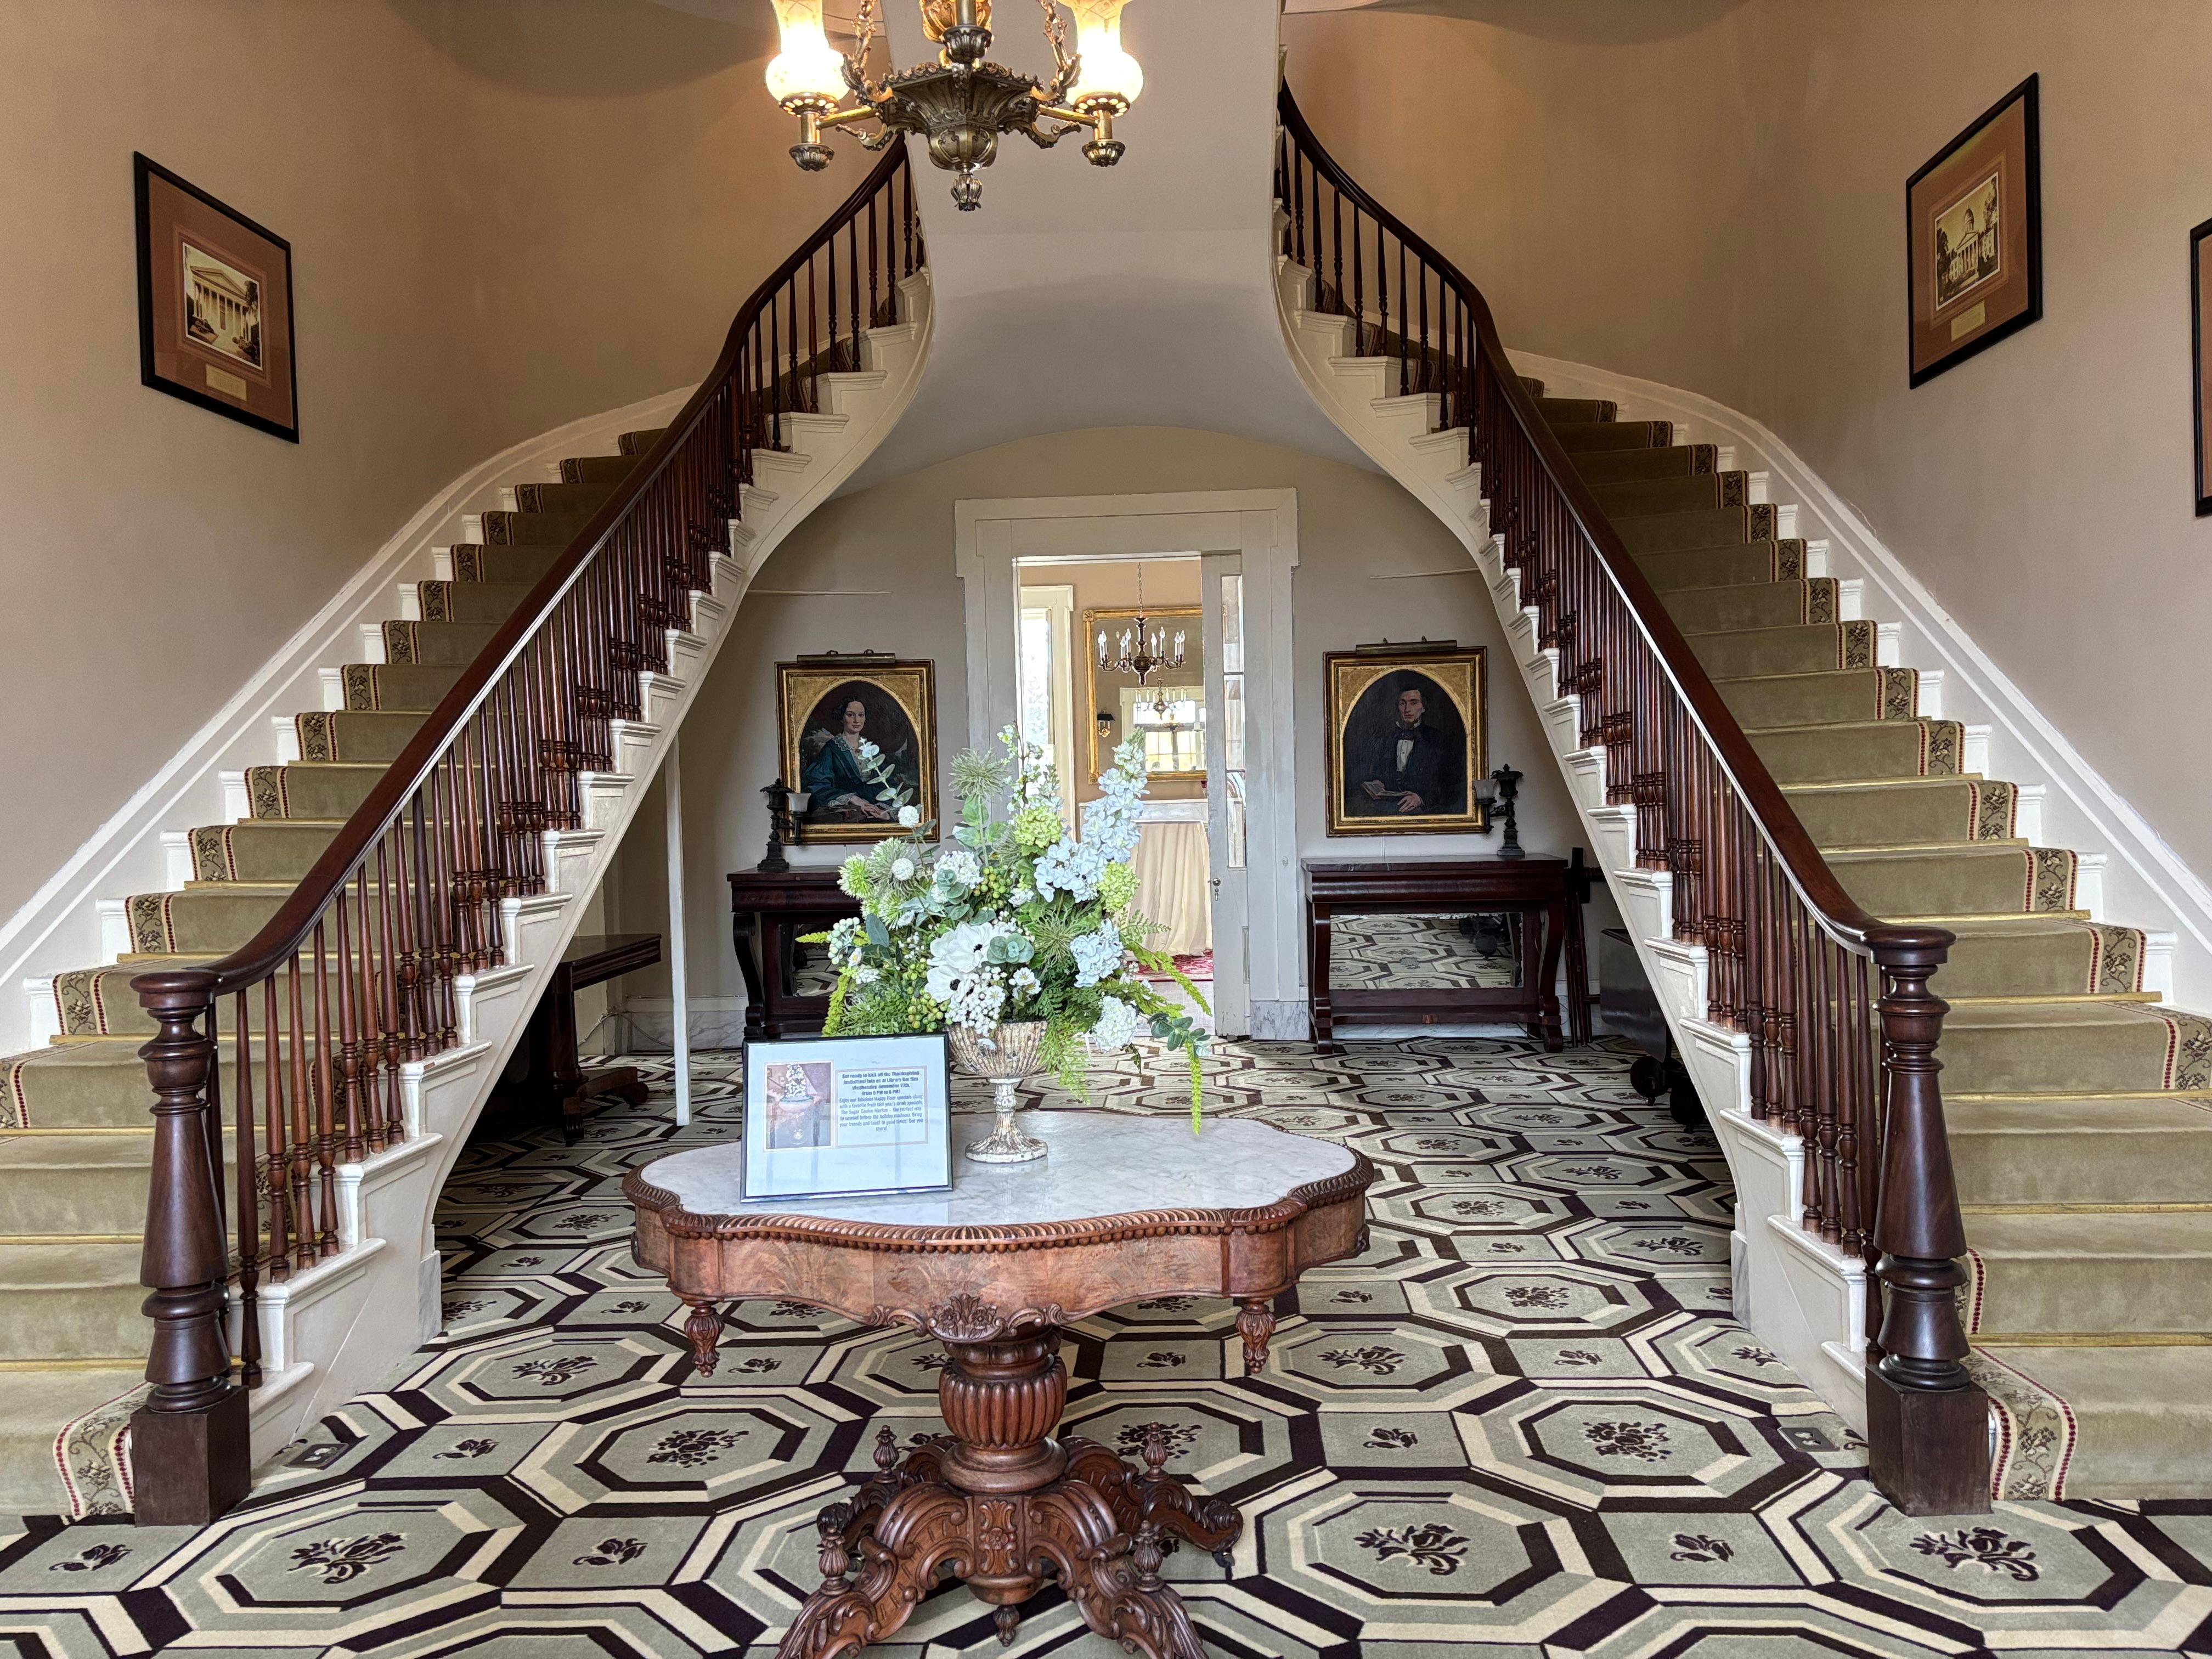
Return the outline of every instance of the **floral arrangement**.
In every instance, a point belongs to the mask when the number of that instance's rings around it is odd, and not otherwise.
[[[862,909],[818,937],[838,973],[823,1030],[826,1036],[930,1032],[957,1025],[987,1033],[1003,1022],[1043,1020],[1042,1060],[1066,1087],[1088,1098],[1085,1071],[1089,1054],[1123,1050],[1146,1034],[1188,1056],[1194,1130],[1200,1121],[1201,1028],[1143,976],[1143,969],[1171,976],[1203,1012],[1208,1005],[1167,955],[1146,948],[1145,937],[1158,930],[1134,910],[1138,805],[1146,786],[1140,742],[1119,746],[1111,769],[1098,779],[1103,795],[1083,806],[1080,838],[1066,828],[1054,770],[1010,728],[1000,734],[1006,758],[967,750],[952,761],[950,781],[961,812],[949,844],[938,848],[880,757],[862,745],[860,767],[908,835],[886,840],[843,864],[839,884]]]

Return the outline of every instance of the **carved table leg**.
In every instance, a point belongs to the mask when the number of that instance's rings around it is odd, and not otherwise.
[[[1269,1343],[1277,1324],[1272,1297],[1245,1300],[1236,1322],[1244,1348],[1244,1374],[1249,1376],[1257,1375],[1265,1366]]]
[[[701,1376],[712,1376],[718,1363],[717,1349],[722,1329],[722,1316],[716,1304],[710,1301],[684,1297],[691,1310],[685,1324],[685,1334],[692,1345],[695,1369]]]
[[[1054,1574],[1091,1627],[1148,1659],[1204,1659],[1204,1650],[1180,1601],[1158,1571],[1172,1534],[1212,1551],[1224,1567],[1243,1522],[1225,1500],[1200,1498],[1164,1472],[1168,1443],[1158,1425],[1148,1432],[1142,1473],[1096,1442],[1052,1437],[1067,1392],[1056,1328],[945,1343],[952,1362],[940,1376],[940,1406],[951,1433],[914,1449],[902,1462],[890,1430],[878,1436],[876,1469],[849,1500],[830,1505],[819,1516],[823,1581],[779,1646],[780,1659],[841,1659],[899,1630],[947,1561],[980,1597],[993,1606],[1000,1641],[1011,1643],[1018,1627],[1018,1608]]]

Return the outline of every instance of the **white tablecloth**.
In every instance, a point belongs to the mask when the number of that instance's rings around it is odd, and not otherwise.
[[[1210,886],[1206,827],[1203,822],[1147,819],[1139,823],[1138,847],[1131,865],[1139,881],[1135,908],[1150,921],[1163,927],[1146,940],[1148,947],[1176,955],[1202,953],[1211,949]]]

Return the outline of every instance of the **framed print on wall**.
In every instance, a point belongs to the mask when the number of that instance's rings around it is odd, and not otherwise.
[[[740,1194],[744,1202],[939,1190],[951,1188],[949,1065],[945,1037],[938,1034],[748,1042],[744,1048],[744,1132]]]
[[[1475,796],[1471,781],[1487,775],[1486,655],[1484,649],[1426,644],[1375,647],[1327,654],[1328,835],[1340,836],[1484,831],[1489,827],[1488,806]]]
[[[2204,332],[2206,313],[2212,309],[2212,258],[2208,258],[2208,239],[2212,239],[2212,220],[2209,220],[2191,232],[2190,248],[2191,295],[2192,329],[2192,387],[2194,416],[2196,516],[2212,516],[2212,380],[2208,380]]]
[[[2038,77],[2033,74],[1930,159],[1907,183],[1911,386],[1915,387],[2041,318],[2042,289]]]
[[[142,383],[287,441],[298,442],[291,258],[289,243],[141,154],[134,155]]]
[[[810,797],[798,819],[805,842],[871,842],[900,833],[896,805],[880,799],[884,787],[870,772],[887,769],[890,787],[917,809],[924,823],[935,822],[937,766],[933,663],[869,653],[830,654],[776,665],[782,775]]]

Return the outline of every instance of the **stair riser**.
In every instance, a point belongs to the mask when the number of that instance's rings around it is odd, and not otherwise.
[[[2161,1091],[2172,1087],[2162,1024],[2148,1020],[2121,1036],[2102,1036],[2091,1042],[2069,1026],[1977,1028],[1955,1020],[1947,1023],[1936,1051],[1943,1066],[1942,1086],[1948,1094],[2095,1094]]]
[[[1840,859],[1832,868],[1852,897],[1871,914],[1881,917],[2007,915],[2070,910],[2074,907],[2075,862],[2071,855],[2057,849],[1993,850],[1948,859],[1903,855],[1894,860]]]
[[[1625,519],[1743,506],[1748,501],[1748,477],[1741,471],[1680,477],[1618,483],[1594,486],[1593,492],[1601,506],[1617,523]]]
[[[1960,770],[1960,727],[1949,722],[1893,721],[1865,726],[1749,732],[1750,741],[1778,782],[1787,784],[1850,781],[1854,780],[1953,775]]]
[[[1734,634],[1690,635],[1688,641],[1710,675],[1717,678],[1745,678],[1785,674],[1824,672],[1875,667],[1875,631],[1872,623],[1853,622],[1757,629]]]
[[[478,581],[427,582],[418,587],[418,604],[425,621],[471,623],[495,623],[503,621],[528,596],[529,586],[520,584],[495,584]]]
[[[1559,397],[1538,396],[1535,400],[1538,413],[1547,422],[1555,425],[1613,422],[1618,418],[1619,406],[1613,400]]]
[[[179,893],[132,896],[125,903],[133,950],[141,954],[225,954],[249,943],[281,907],[289,895],[279,892],[231,893],[211,890],[194,890]]]
[[[346,706],[351,711],[416,711],[425,713],[434,710],[464,672],[460,665],[423,666],[411,664],[348,665],[343,672]]]
[[[493,545],[567,547],[585,526],[592,515],[583,513],[501,512],[482,514],[484,543]]]
[[[491,623],[462,623],[387,622],[383,626],[387,661],[465,667],[489,644],[497,625]]]
[[[1717,454],[1713,445],[1675,445],[1663,448],[1626,451],[1583,452],[1575,458],[1576,469],[1585,482],[1594,486],[1666,478],[1686,477],[1715,471]]]
[[[147,1293],[142,1286],[131,1285],[43,1290],[19,1287],[4,1293],[9,1318],[0,1322],[0,1360],[75,1360],[143,1357],[148,1348],[150,1328],[140,1308]]]
[[[597,510],[613,495],[617,480],[592,483],[542,483],[515,486],[516,506],[522,512],[538,514],[564,514],[583,519]]]
[[[1950,1131],[1951,1150],[1961,1202],[1968,1205],[2189,1203],[2203,1201],[2202,1170],[2212,1167],[2212,1114],[2205,1114],[2203,1127],[2126,1133],[2078,1129],[2045,1133],[1987,1133],[1960,1130],[1954,1120]]]
[[[1834,723],[1856,723],[1909,719],[1915,715],[1917,695],[1917,677],[1911,670],[1874,668],[1808,675],[1719,682],[1717,689],[1741,724],[1747,727],[1798,726]]]
[[[1553,433],[1564,449],[1571,453],[1666,447],[1672,442],[1672,423],[1662,422],[1564,423],[1553,426]]]
[[[1773,538],[1776,532],[1775,509],[1767,506],[1739,506],[1729,507],[1619,520],[1614,527],[1631,552],[1642,555],[1686,550]]]
[[[57,985],[58,1020],[63,1036],[147,1037],[159,1027],[131,988],[131,979],[141,969],[127,967],[62,976]],[[328,957],[325,1030],[334,1034],[340,1030],[337,980],[334,957]],[[258,1033],[266,1028],[264,994],[258,988],[251,993],[251,1028]],[[302,1009],[311,1030],[313,1025],[312,959],[303,963]],[[280,982],[277,1030],[291,1030],[289,983]],[[227,997],[218,1005],[218,1030],[227,1035],[234,1029],[234,1002]]]
[[[303,713],[295,717],[301,759],[307,762],[388,764],[398,756],[426,718],[416,712],[331,712]]]
[[[1738,629],[1757,629],[1838,621],[1838,585],[1826,577],[1808,581],[1771,582],[1670,592],[1666,600],[1668,610],[1685,634],[1702,634]]]
[[[197,829],[190,832],[195,879],[211,882],[231,881],[260,882],[301,879],[338,832],[338,825],[317,823],[290,824],[280,819]]]
[[[2063,934],[2027,939],[1964,934],[1956,939],[1933,982],[1946,999],[2039,996],[2079,996],[2136,990],[2140,980],[2142,934],[2125,929],[2094,930],[2085,927]],[[2106,940],[2100,949],[2098,933]]]
[[[2212,1330],[2212,1249],[2201,1253],[2172,1256],[2153,1254],[2014,1258],[1984,1255],[1979,1330],[2012,1334],[2144,1333]],[[1974,1224],[1968,1218],[1969,1248],[1974,1247]]]
[[[550,570],[563,551],[560,548],[506,547],[476,544],[454,547],[453,573],[459,583],[522,588],[526,592]]]
[[[1758,582],[1802,580],[1806,574],[1806,549],[1802,539],[1769,540],[1638,556],[1637,564],[1662,594],[1680,589],[1730,586]]]
[[[246,781],[251,812],[255,819],[345,819],[360,805],[383,775],[384,767],[374,764],[313,765],[249,768]]]
[[[2017,793],[2010,783],[1960,780],[1949,785],[1848,791],[1793,791],[1790,796],[1794,811],[1815,842],[1822,848],[1909,846],[1972,840],[2002,840],[2014,836]]]
[[[638,457],[624,453],[612,456],[592,456],[563,459],[560,464],[562,480],[568,483],[615,483],[625,477],[636,464]]]

